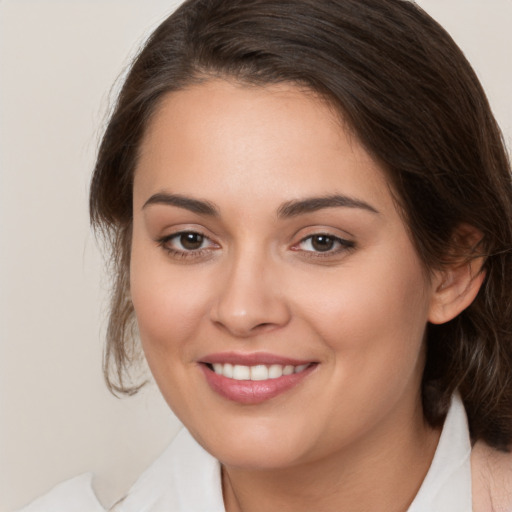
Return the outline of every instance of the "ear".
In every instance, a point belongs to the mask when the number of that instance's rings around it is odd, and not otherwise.
[[[481,232],[472,226],[464,224],[458,227],[454,234],[452,241],[453,245],[448,254],[449,261],[440,271],[435,271],[432,281],[433,290],[428,319],[432,324],[440,324],[450,321],[470,305],[476,297],[485,277],[485,273],[483,269],[484,257],[477,254],[477,248],[483,236]]]

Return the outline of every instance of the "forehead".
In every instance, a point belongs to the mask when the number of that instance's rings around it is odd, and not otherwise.
[[[150,122],[140,149],[139,159],[135,175],[134,201],[143,201],[146,196],[165,190],[174,193],[189,194],[211,198],[216,195],[222,198],[230,196],[249,201],[280,202],[301,197],[337,193],[354,196],[377,196],[390,206],[392,202],[387,180],[381,167],[364,149],[333,108],[326,102],[312,93],[291,85],[253,86],[218,80],[211,81],[169,94],[164,97]]]

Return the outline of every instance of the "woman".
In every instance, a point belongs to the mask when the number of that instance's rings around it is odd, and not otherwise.
[[[91,220],[111,244],[117,269],[104,365],[112,391],[133,394],[141,384],[130,380],[129,371],[139,358],[137,331],[148,364],[166,401],[187,428],[116,506],[114,510],[189,511],[319,510],[454,511],[512,510],[512,397],[511,370],[512,193],[510,167],[501,137],[479,82],[459,49],[442,28],[412,3],[396,0],[188,0],[154,32],[131,68],[101,144],[91,188]]]

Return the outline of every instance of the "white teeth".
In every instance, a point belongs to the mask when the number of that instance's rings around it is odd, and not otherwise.
[[[271,365],[269,368],[268,373],[268,377],[271,379],[278,378],[282,376],[283,374],[283,367],[280,365]]]
[[[295,369],[294,366],[290,365],[286,365],[283,370],[283,375],[289,375],[293,374]]]
[[[251,380],[250,377],[250,367],[246,366],[238,365],[234,365],[233,368],[233,376],[232,378],[236,380]]]
[[[233,378],[233,365],[231,364],[227,363],[223,365],[220,366],[223,367],[222,372],[220,372],[220,374],[226,376],[224,377]]]
[[[222,376],[236,380],[247,380],[258,381],[271,379],[275,379],[280,377],[302,372],[309,366],[309,364],[305,364],[297,366],[289,365],[282,365],[274,364],[267,367],[266,365],[260,365],[250,366],[215,363],[212,366],[215,373]]]
[[[250,372],[251,380],[255,381],[260,380],[267,380],[269,375],[269,372],[266,366],[262,365],[259,365],[251,367]]]

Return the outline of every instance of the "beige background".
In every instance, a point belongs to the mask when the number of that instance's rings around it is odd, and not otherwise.
[[[0,511],[10,511],[28,502],[58,482],[85,471],[94,471],[99,494],[106,502],[127,487],[174,435],[180,426],[152,386],[135,398],[118,400],[108,395],[101,376],[102,333],[104,328],[107,283],[97,245],[89,230],[87,215],[87,190],[96,147],[109,101],[110,87],[147,33],[179,0],[4,0],[0,2]],[[419,2],[452,33],[479,73],[510,147],[512,139],[512,102],[510,96],[512,77],[512,0],[423,0]]]

